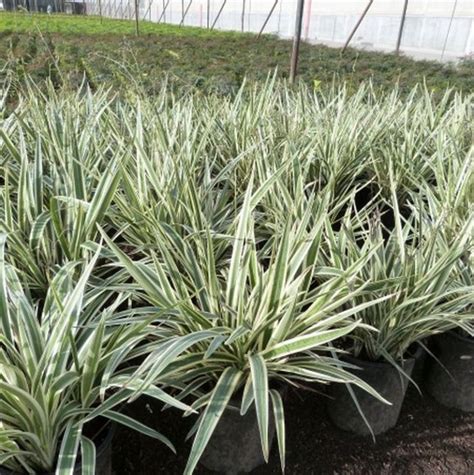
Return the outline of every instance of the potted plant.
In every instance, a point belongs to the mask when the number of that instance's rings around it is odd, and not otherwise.
[[[470,412],[474,411],[474,295],[472,291],[474,287],[474,240],[471,235],[466,244],[464,252],[457,261],[449,280],[451,287],[457,289],[457,293],[465,293],[468,303],[462,314],[464,325],[435,336],[433,343],[433,358],[427,375],[426,386],[430,394],[439,402],[447,406]],[[449,175],[440,165],[436,170],[437,187],[428,187],[423,190],[423,200],[418,199],[419,204],[417,218],[424,223],[433,223],[439,230],[439,243],[444,247],[448,247],[467,231],[474,220],[472,185],[473,172],[469,155],[459,162]]]
[[[347,215],[339,231],[334,231],[329,225],[326,230],[326,245],[321,253],[321,261],[325,264],[343,270],[349,268],[364,255],[371,254],[365,266],[358,269],[356,274],[351,276],[355,283],[366,284],[365,291],[355,296],[346,306],[353,307],[383,296],[391,297],[355,313],[355,317],[365,323],[366,327],[357,327],[343,342],[348,355],[345,359],[360,368],[354,372],[391,402],[392,406],[382,405],[371,396],[350,387],[334,386],[328,406],[329,415],[338,427],[360,434],[378,434],[386,431],[396,424],[407,387],[415,362],[414,356],[418,346],[424,347],[423,341],[433,335],[457,327],[466,328],[469,317],[465,311],[472,290],[453,288],[450,284],[450,278],[458,260],[463,253],[472,227],[472,222],[463,229],[458,240],[445,247],[441,246],[440,233],[433,226],[425,228],[413,215],[405,221],[398,210],[395,196],[392,203],[395,223],[394,229],[386,229],[375,212],[369,221],[360,221],[357,212]],[[367,326],[375,328],[376,332],[366,331]]]
[[[209,230],[187,233],[184,237],[170,225],[161,225],[157,231],[160,237],[154,248],[159,251],[140,261],[133,261],[112,240],[105,238],[121,264],[136,281],[135,290],[144,300],[158,308],[174,308],[173,312],[162,324],[168,328],[169,338],[157,343],[157,356],[152,352],[140,367],[140,371],[147,374],[144,383],[152,383],[156,378],[178,391],[176,398],[195,398],[190,407],[201,412],[190,435],[195,437],[185,473],[192,473],[199,460],[208,468],[220,471],[249,471],[267,460],[275,427],[283,468],[285,464],[285,431],[283,401],[280,385],[313,382],[351,382],[383,401],[366,383],[346,370],[347,365],[333,356],[331,342],[354,331],[360,325],[350,317],[367,307],[376,304],[377,300],[341,310],[343,304],[354,299],[359,290],[349,290],[344,283],[349,278],[343,271],[315,289],[312,284],[315,271],[314,260],[318,251],[326,210],[320,207],[316,226],[308,228],[314,209],[308,209],[300,222],[289,220],[282,235],[274,238],[270,261],[262,264],[257,253],[252,210],[255,205],[250,185],[236,223],[234,235],[215,235]],[[228,260],[216,267],[216,240],[229,240],[232,251]],[[355,274],[365,264],[365,257],[347,270]]]
[[[190,409],[151,384],[143,388],[142,379],[132,363],[139,346],[150,337],[150,324],[158,317],[154,316],[133,315],[133,311],[118,312],[117,307],[127,298],[127,294],[117,295],[105,288],[87,288],[90,275],[98,255],[82,268],[78,282],[73,277],[82,266],[81,262],[71,262],[59,270],[52,280],[45,301],[40,303],[32,301],[21,284],[16,270],[5,263],[5,234],[0,235],[0,474],[7,475],[22,473],[91,474],[97,466],[97,472],[105,475],[111,473],[111,455],[110,446],[113,433],[113,424],[121,424],[156,438],[172,448],[171,443],[162,435],[119,411],[134,393],[134,387],[140,387],[146,394],[183,409]]]
[[[0,231],[9,234],[9,251],[6,260],[18,269],[21,280],[35,297],[44,298],[50,282],[58,269],[69,262],[82,259],[87,253],[84,244],[96,241],[98,234],[97,225],[105,226],[107,212],[120,182],[119,164],[121,156],[119,147],[113,158],[109,156],[107,149],[90,145],[100,141],[106,141],[103,130],[90,126],[87,122],[98,123],[102,113],[98,111],[78,110],[84,107],[84,103],[74,105],[72,110],[64,105],[60,99],[45,104],[32,93],[26,100],[34,102],[25,114],[17,111],[24,118],[0,133],[5,160],[2,164],[0,194]],[[108,142],[113,140],[109,135]]]

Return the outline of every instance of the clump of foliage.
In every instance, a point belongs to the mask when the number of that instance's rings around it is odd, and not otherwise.
[[[119,313],[118,308],[129,297],[125,294],[115,294],[111,288],[90,288],[89,280],[98,255],[86,263],[72,261],[58,270],[43,301],[28,297],[28,288],[22,286],[16,270],[5,262],[6,235],[2,233],[0,239],[0,465],[18,473],[44,473],[73,474],[80,454],[83,474],[94,473],[96,461],[96,445],[87,432],[87,424],[99,418],[124,425],[161,441],[174,450],[170,441],[160,433],[119,412],[134,393],[133,388],[143,387],[143,381],[133,363],[138,347],[150,337],[149,324],[154,321],[155,316],[136,317],[132,323],[120,325],[120,319],[132,316],[133,312]],[[174,400],[152,384],[143,389],[148,395],[186,410],[186,405]],[[76,266],[81,270],[79,278],[72,272]],[[108,429],[106,423],[98,432]]]
[[[40,465],[51,467],[62,441],[74,436],[68,468],[79,448],[77,431],[92,413],[124,422],[104,401],[110,398],[119,405],[145,392],[198,415],[187,473],[192,472],[226,406],[238,395],[242,414],[255,406],[264,454],[269,455],[268,430],[272,410],[275,417],[281,457],[284,465],[284,423],[282,402],[273,384],[282,382],[300,388],[307,382],[352,383],[370,389],[349,373],[337,357],[344,349],[399,364],[411,343],[435,333],[459,328],[472,334],[473,121],[472,96],[448,91],[435,97],[429,89],[418,88],[406,94],[397,89],[383,95],[367,83],[355,92],[345,86],[318,90],[303,83],[293,88],[271,76],[262,84],[247,84],[234,94],[174,93],[173,84],[161,85],[157,95],[150,95],[137,84],[124,95],[112,92],[105,83],[94,91],[86,84],[73,90],[48,83],[45,93],[27,77],[16,102],[7,109],[10,81],[0,95],[0,228],[2,247],[0,274],[0,363],[8,368],[0,381],[28,392],[29,378],[44,389],[43,405],[55,408],[57,382],[51,380],[50,373],[68,373],[72,404],[80,406],[66,435],[58,429]],[[21,424],[0,441],[0,461],[16,468],[17,445],[36,452],[30,432],[44,426],[45,414],[23,418],[13,411],[18,395],[7,396],[8,425]],[[64,345],[64,359],[54,359],[50,344]],[[89,441],[84,440],[84,454],[92,461]],[[162,389],[173,390],[173,400]],[[51,369],[38,373],[47,362]]]

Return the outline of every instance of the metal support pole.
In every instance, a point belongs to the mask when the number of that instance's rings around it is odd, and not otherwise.
[[[405,0],[400,25],[399,32],[397,40],[396,49],[395,51],[396,55],[399,55],[401,43],[403,35],[404,26],[405,24],[406,16],[408,5],[409,0]]]
[[[247,28],[250,33],[251,29],[251,24],[252,6],[252,0],[248,0],[248,6],[247,11],[248,9],[247,18]]]
[[[207,0],[207,27],[209,30],[210,26],[210,0]]]
[[[305,40],[307,40],[309,36],[309,30],[311,21],[312,7],[312,0],[309,0],[307,6],[306,10],[305,27],[305,32],[304,36]]]
[[[257,39],[259,39],[263,33],[274,11],[278,4],[278,1],[280,0],[275,0],[275,1],[267,17],[266,18],[264,23],[257,37]]]
[[[170,2],[170,0],[167,0],[166,4],[165,1],[166,0],[163,0],[163,9],[161,14],[158,20],[158,23],[160,23],[163,18],[164,20],[165,23],[166,21],[166,10]]]
[[[246,0],[243,0],[242,12],[241,19],[241,32],[244,32],[245,26],[245,16],[246,4]]]
[[[215,25],[216,25],[219,18],[222,13],[223,10],[227,2],[227,0],[224,0],[216,17],[214,20],[213,25],[212,23],[211,29],[214,29]]]
[[[350,34],[342,50],[342,53],[344,53],[348,46],[349,46],[350,42],[367,14],[374,0],[370,0],[368,4]]]
[[[281,24],[282,10],[283,2],[280,2],[279,14],[278,19],[278,34],[280,34],[281,28]]]
[[[135,4],[135,32],[138,37],[139,35],[139,0],[134,0]]]
[[[192,6],[193,0],[189,0],[189,2],[184,12],[183,13],[182,19],[179,25],[179,26],[183,26],[184,24],[185,19],[188,13],[191,6]]]
[[[147,15],[149,15],[149,19],[151,22],[151,8],[153,0],[150,0],[149,3],[148,7],[143,16],[143,20],[146,20]]]
[[[455,0],[454,3],[451,16],[445,41],[443,47],[442,53],[441,56],[441,61],[442,59],[443,61],[446,50],[448,41],[450,34],[453,21],[455,14],[457,8],[458,0]]]
[[[302,26],[304,7],[304,0],[298,0],[296,16],[295,30],[294,37],[292,55],[291,59],[290,76],[290,83],[294,84],[297,74],[300,45],[301,42]]]

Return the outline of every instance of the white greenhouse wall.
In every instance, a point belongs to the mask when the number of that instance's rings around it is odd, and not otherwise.
[[[451,60],[472,56],[474,52],[474,0],[409,0],[406,21],[401,45],[401,49],[405,54],[419,58]],[[369,0],[306,0],[303,27],[304,39],[310,42],[338,46],[343,45]],[[370,10],[350,44],[355,47],[372,50],[393,51],[397,40],[404,0],[374,0]],[[258,32],[262,27],[268,14],[276,0],[245,0],[245,14],[242,18],[244,0],[227,0],[216,23],[216,28],[226,30],[244,31]],[[190,0],[140,0],[140,17],[148,20],[179,24],[182,18],[182,7],[188,8]],[[294,29],[296,6],[296,0],[279,0],[265,29],[265,33],[273,33],[285,38],[291,37]],[[211,25],[215,20],[224,0],[191,0],[184,24],[189,25],[207,27],[207,7],[209,3],[209,17]],[[103,15],[122,17],[134,15],[134,0],[129,0],[102,1]],[[163,16],[163,6],[169,3]]]

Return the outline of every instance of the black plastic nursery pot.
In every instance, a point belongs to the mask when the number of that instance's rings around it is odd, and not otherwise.
[[[240,416],[240,405],[238,401],[233,401],[232,405],[228,406],[221,417],[211,438],[200,460],[201,465],[210,470],[226,474],[248,473],[265,463],[263,453],[255,408],[253,405],[244,416]],[[273,414],[270,410],[269,419],[269,443],[271,447],[275,434],[275,424]]]
[[[411,379],[419,386],[423,385],[426,376],[428,355],[427,351],[423,347],[419,346],[416,352],[413,356],[415,361],[411,376]]]
[[[385,362],[371,362],[348,357],[344,360],[359,367],[361,369],[350,369],[351,372],[367,383],[373,388],[384,398],[392,403],[392,405],[385,404],[358,387],[351,385],[361,409],[374,434],[381,434],[394,427],[397,423],[409,380],[390,364]],[[360,435],[367,435],[371,433],[353,400],[350,393],[345,384],[332,384],[329,389],[329,399],[327,405],[328,414],[336,426],[344,430]],[[406,374],[411,377],[415,363],[415,358],[407,358],[400,364]]]
[[[104,436],[100,440],[96,449],[96,475],[112,475],[112,443],[116,430],[116,426],[113,424],[109,424],[105,430]],[[21,472],[14,472],[6,468],[0,467],[0,475],[20,475]],[[74,475],[81,475],[82,471],[82,465],[78,462],[74,471]],[[38,473],[38,475],[55,475],[55,471],[47,473]]]
[[[433,361],[429,371],[426,384],[428,392],[439,402],[446,406],[456,408],[468,412],[474,412],[474,338],[460,335],[459,333],[453,331],[438,336],[434,339],[435,345],[435,355],[440,362]]]

